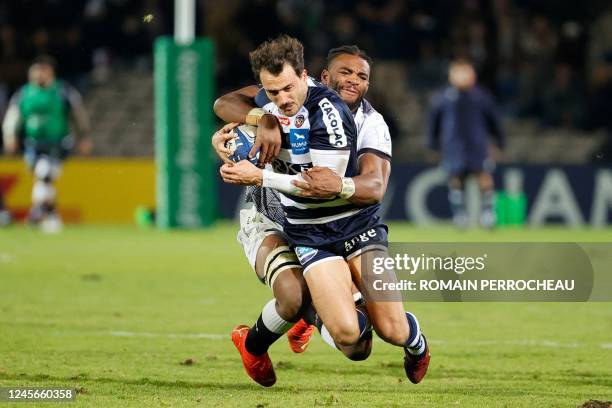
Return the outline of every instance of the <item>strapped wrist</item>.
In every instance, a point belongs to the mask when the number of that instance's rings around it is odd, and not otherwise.
[[[246,124],[254,126],[258,126],[259,122],[266,112],[261,108],[253,108],[247,113],[246,118]]]
[[[347,199],[351,197],[355,194],[355,184],[353,179],[349,177],[343,177],[342,180],[342,186],[341,191],[338,195],[339,197],[343,199]]]

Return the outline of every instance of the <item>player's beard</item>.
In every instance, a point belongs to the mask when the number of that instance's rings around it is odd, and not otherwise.
[[[363,98],[363,94],[358,91],[358,95],[356,95],[354,100],[349,102],[343,99],[344,101],[350,109],[351,111],[355,111],[357,109]],[[342,98],[342,86],[338,81],[334,81],[330,79],[330,87],[336,91]]]

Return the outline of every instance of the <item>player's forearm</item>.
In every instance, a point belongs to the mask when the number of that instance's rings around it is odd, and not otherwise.
[[[86,109],[82,104],[73,108],[73,115],[76,129],[76,133],[79,138],[85,138],[90,132],[91,126],[89,116]]]
[[[360,159],[359,165],[360,169],[359,175],[353,177],[355,188],[355,194],[348,200],[359,206],[366,206],[380,203],[382,200],[386,191],[390,174],[390,161],[375,154],[369,153],[365,153]]]
[[[228,94],[219,98],[215,101],[213,109],[215,113],[219,118],[228,123],[236,122],[237,123],[245,123],[247,114],[255,107],[256,107],[254,101],[249,99],[242,95],[236,94]]]
[[[372,173],[355,176],[353,177],[353,181],[355,185],[355,192],[353,196],[349,198],[349,201],[354,204],[360,206],[367,206],[377,204],[381,202],[385,193],[387,185],[386,180],[383,179],[380,174]]]
[[[288,194],[293,194],[297,193],[299,189],[291,183],[295,180],[302,181],[301,175],[288,175],[276,173],[272,171],[268,170],[262,170],[262,187],[272,188],[280,192]]]
[[[226,94],[218,98],[215,102],[213,108],[214,111],[217,116],[224,121],[230,123],[234,122],[239,123],[247,123],[247,116],[252,109],[257,107],[254,99],[259,89],[255,86],[249,86]]]
[[[353,177],[347,177],[343,178],[334,173],[328,174],[323,178],[318,175],[308,172],[306,181],[310,183],[309,189],[310,197],[324,198],[325,199],[336,197],[337,198],[343,198],[358,206],[367,206],[379,203],[384,195],[386,188],[386,183],[380,175],[375,173],[364,174]]]
[[[8,109],[6,113],[2,126],[3,138],[5,145],[16,143],[17,137],[18,132],[21,125],[21,115],[17,106],[11,105]]]

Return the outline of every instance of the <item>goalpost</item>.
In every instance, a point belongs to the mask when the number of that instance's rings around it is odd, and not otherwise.
[[[155,138],[157,227],[162,228],[195,228],[211,225],[215,218],[217,202],[216,179],[216,166],[210,142],[215,126],[212,108],[214,96],[214,45],[210,39],[195,37],[195,19],[196,13],[195,0],[175,0],[175,37],[161,37],[156,40],[154,47],[155,113]]]

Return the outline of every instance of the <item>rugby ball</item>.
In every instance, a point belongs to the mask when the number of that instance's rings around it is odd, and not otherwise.
[[[248,155],[253,145],[256,135],[257,127],[249,125],[241,125],[233,129],[236,137],[227,141],[225,145],[232,153],[227,157],[234,162],[238,162],[242,160],[248,159]],[[253,164],[257,164],[259,159],[259,150],[255,156],[250,160]]]

